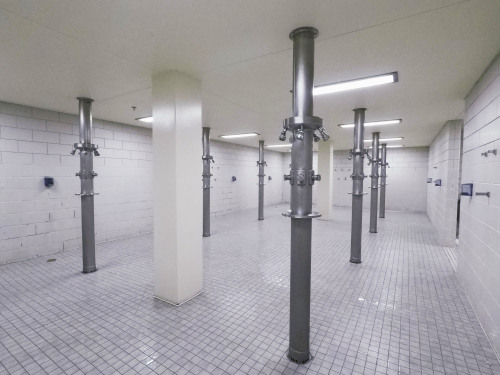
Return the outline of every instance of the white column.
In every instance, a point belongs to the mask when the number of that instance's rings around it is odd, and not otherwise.
[[[319,219],[328,220],[332,217],[332,210],[333,166],[333,141],[318,141],[318,172],[321,176],[321,181],[317,182],[318,186],[317,191],[318,196],[317,201],[317,206],[318,210],[322,215]]]
[[[202,188],[201,184],[202,166],[201,158],[202,152],[201,134],[202,128],[201,85],[199,81],[179,72],[167,72],[153,77],[153,154],[154,178],[154,297],[176,305],[183,303],[202,292],[203,282],[202,243]]]

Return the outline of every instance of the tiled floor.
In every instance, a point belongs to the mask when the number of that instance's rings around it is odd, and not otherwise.
[[[500,366],[459,284],[445,250],[437,245],[436,236],[424,214],[387,212],[386,219],[379,221],[379,234],[368,234],[366,211],[363,262],[360,266],[349,263],[350,209],[335,209],[335,218],[329,221],[315,220],[313,224],[313,269],[311,319],[311,349],[314,359],[306,365],[296,365],[287,360],[285,354],[288,345],[289,253],[290,220],[281,216],[282,208],[266,208],[266,220],[256,221],[256,210],[215,219],[212,223],[212,237],[203,239],[205,255],[205,292],[179,308],[152,299],[152,235],[146,235],[97,246],[98,272],[86,275],[80,274],[81,262],[80,251],[68,251],[54,256],[57,260],[48,264],[46,257],[0,266],[0,374],[227,374],[500,374]]]

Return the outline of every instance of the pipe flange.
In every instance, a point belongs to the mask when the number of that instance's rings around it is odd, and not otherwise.
[[[76,196],[85,197],[99,195],[99,193],[75,193]]]
[[[350,152],[351,155],[355,156],[360,155],[364,155],[366,152],[366,150],[364,149],[351,149]]]
[[[322,216],[322,214],[318,212],[313,212],[309,214],[303,215],[291,213],[293,212],[290,210],[288,210],[284,212],[283,211],[282,215],[288,217],[296,219],[308,219],[317,218]]]
[[[312,33],[313,33],[315,39],[319,34],[319,30],[313,27],[301,27],[296,29],[295,29],[290,32],[289,37],[292,41],[296,35],[303,32]]]
[[[318,129],[318,128],[322,127],[323,123],[323,119],[319,117],[315,116],[297,116],[288,118],[283,121],[283,127],[288,130],[296,130],[302,128],[302,127],[307,129],[314,130]]]

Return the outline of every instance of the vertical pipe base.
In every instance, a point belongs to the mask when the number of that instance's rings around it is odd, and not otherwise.
[[[304,364],[310,361],[310,353],[308,352],[300,352],[296,351],[289,347],[287,355],[287,358],[291,361],[298,364]]]
[[[307,362],[310,358],[309,335],[310,337],[310,302],[311,280],[311,239],[312,219],[297,219],[291,218],[291,266],[290,289],[290,339],[288,352],[287,356],[291,361],[302,364]]]
[[[82,273],[91,273],[97,271],[97,269],[95,265],[93,266],[84,267]]]
[[[362,195],[356,196],[353,195],[352,200],[352,211],[351,234],[351,246],[350,263],[361,263],[361,249],[362,231],[363,197]]]
[[[95,237],[94,214],[94,196],[81,196],[82,222],[82,251],[83,269],[83,273],[89,273],[94,272],[98,269],[96,267],[95,244]]]
[[[208,237],[211,235],[210,230],[210,188],[206,186],[203,190],[203,237]]]
[[[264,192],[263,185],[262,185],[260,186],[259,187],[259,197],[258,216],[258,220],[264,220],[263,208]]]
[[[371,199],[370,220],[370,227],[369,232],[372,233],[377,233],[377,219],[378,197],[378,188],[372,188],[371,191]]]
[[[385,218],[385,187],[384,185],[381,189],[380,194],[380,205],[379,218]]]

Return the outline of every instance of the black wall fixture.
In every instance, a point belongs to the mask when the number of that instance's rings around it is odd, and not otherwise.
[[[47,187],[52,187],[54,184],[54,178],[52,177],[44,177],[44,186]]]
[[[473,196],[473,184],[471,183],[461,184],[461,195],[464,196]]]

